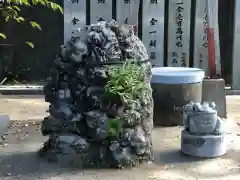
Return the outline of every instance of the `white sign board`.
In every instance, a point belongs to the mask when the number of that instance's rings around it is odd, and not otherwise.
[[[240,73],[239,69],[240,65],[240,46],[240,0],[236,0],[235,5],[235,14],[234,31],[234,38],[235,36],[234,43],[234,47],[233,52],[234,50],[233,57],[233,66],[232,79],[233,89],[236,90],[240,90]]]
[[[83,28],[86,24],[86,1],[84,0],[64,0],[64,42],[66,42],[71,36],[74,31],[78,28]]]
[[[143,25],[142,30],[143,28],[142,36],[142,40],[146,48],[149,55],[150,60],[154,66],[163,66],[164,60],[164,8],[165,0],[143,0],[143,21],[142,19],[143,24],[141,25]]]
[[[218,0],[209,0],[207,1],[208,3],[207,5],[208,9],[209,27],[209,28],[213,30],[213,42],[211,43],[213,46],[210,54],[212,53],[213,60],[215,60],[215,62],[213,62],[215,65],[215,70],[217,75],[221,75],[221,67],[220,50],[219,34],[218,11]]]
[[[101,18],[107,21],[111,21],[112,19],[112,0],[90,0],[90,24],[93,24],[99,21]],[[85,0],[81,0],[83,1]]]
[[[116,17],[116,21],[121,24],[128,24],[133,25],[137,27],[138,25],[138,13],[140,0],[117,0],[117,7],[116,9],[117,13]]]
[[[194,64],[193,62],[194,67],[196,67],[204,70],[206,74],[209,74],[208,65],[208,21],[207,4],[207,0],[197,0],[196,3],[196,8],[195,27],[195,32],[194,37],[195,41],[194,48]]]
[[[169,0],[169,13],[168,34],[168,66],[179,67],[189,67],[189,56],[190,34],[190,27],[191,5],[191,0]]]
[[[218,0],[197,0],[196,3],[196,8],[195,27],[195,31],[194,58],[194,67],[200,68],[204,70],[206,75],[209,75],[209,39],[208,28],[212,28],[214,31],[214,48],[213,46],[214,52],[214,56],[217,74],[221,74],[220,51],[219,38],[218,17]]]

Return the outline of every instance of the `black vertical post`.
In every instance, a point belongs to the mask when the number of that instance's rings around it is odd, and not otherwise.
[[[112,0],[112,19],[116,20],[117,18],[117,9],[118,11],[117,6],[117,0]]]
[[[194,46],[195,40],[194,36],[195,32],[195,25],[196,17],[195,19],[196,13],[196,0],[192,0],[191,2],[191,6],[190,21],[190,36],[189,51],[189,67],[193,67],[194,65],[194,48],[195,48]]]
[[[90,1],[92,0],[85,0],[86,2],[86,24],[89,25],[90,25],[90,12],[91,14]]]
[[[165,67],[168,66],[168,29],[169,13],[169,0],[165,0],[164,15],[164,48],[163,46],[164,50],[164,58],[163,56],[164,60],[163,58],[164,62],[163,63]]]
[[[140,0],[139,5],[138,9],[139,7],[138,14],[138,26],[137,24],[138,28],[137,26],[138,30],[138,36],[142,41],[142,28],[143,24],[142,26],[143,22],[143,0]]]

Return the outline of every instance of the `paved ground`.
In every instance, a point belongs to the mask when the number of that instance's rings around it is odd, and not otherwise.
[[[12,97],[0,96],[0,114],[10,114],[11,119],[15,121],[14,125],[5,136],[7,138],[0,148],[0,180],[33,180],[37,179],[48,180],[110,180],[114,179],[119,180],[179,180],[183,179],[192,180],[210,180],[214,179],[225,180],[240,180],[240,144],[238,143],[240,139],[238,132],[240,132],[240,115],[239,111],[240,103],[240,96],[227,96],[229,133],[228,135],[229,149],[228,154],[220,158],[212,159],[200,159],[182,155],[179,151],[180,140],[179,137],[180,128],[160,128],[154,129],[153,139],[156,162],[154,163],[130,170],[124,170],[120,171],[112,170],[84,170],[76,168],[53,164],[48,163],[37,156],[36,152],[42,145],[45,139],[40,132],[40,121],[46,114],[48,104],[44,103],[42,96],[20,97]]]
[[[0,95],[0,114],[7,114],[11,116],[11,120],[21,121],[26,120],[39,120],[43,119],[43,117],[47,115],[48,103],[45,103],[44,100],[43,96],[6,96]]]

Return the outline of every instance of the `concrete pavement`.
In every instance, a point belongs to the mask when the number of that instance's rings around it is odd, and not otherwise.
[[[183,155],[179,152],[180,142],[180,127],[170,128],[155,128],[153,134],[153,142],[156,161],[154,163],[130,170],[83,170],[69,165],[55,164],[51,164],[37,157],[36,151],[39,149],[46,138],[41,136],[40,129],[40,122],[47,113],[48,104],[44,103],[43,96],[10,96],[1,96],[0,101],[1,106],[0,113],[8,113],[15,122],[13,126],[6,135],[7,138],[0,149],[0,180],[12,180],[16,179],[23,180],[33,180],[37,179],[46,180],[111,180],[179,180],[183,179],[190,180],[210,180],[214,179],[221,180],[240,180],[240,146],[239,142],[240,138],[239,134],[240,130],[239,126],[240,120],[240,96],[227,96],[227,106],[229,119],[228,122],[228,144],[229,149],[228,154],[222,157],[214,159],[199,159]]]
[[[10,95],[6,96],[0,95],[0,114],[6,114],[10,115],[11,119],[14,120],[19,121],[30,120],[39,120],[43,119],[43,117],[47,115],[48,103],[45,103],[44,98],[42,95],[26,95],[18,96]],[[240,95],[231,95],[226,97],[227,105],[227,114],[228,118],[232,119],[236,122],[240,122]]]

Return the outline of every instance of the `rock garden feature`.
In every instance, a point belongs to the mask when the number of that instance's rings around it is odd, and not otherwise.
[[[152,161],[153,157],[151,135],[153,124],[153,109],[152,90],[150,86],[151,72],[151,67],[146,50],[142,42],[134,35],[133,28],[127,25],[118,25],[113,21],[109,22],[103,21],[88,26],[74,34],[66,44],[61,47],[61,51],[57,57],[55,62],[56,66],[50,81],[44,88],[45,100],[50,103],[49,109],[50,115],[44,118],[42,125],[42,134],[50,137],[40,151],[40,155],[52,161],[58,161],[62,160],[72,162],[77,162],[83,166],[98,167],[132,167],[147,161]]]

